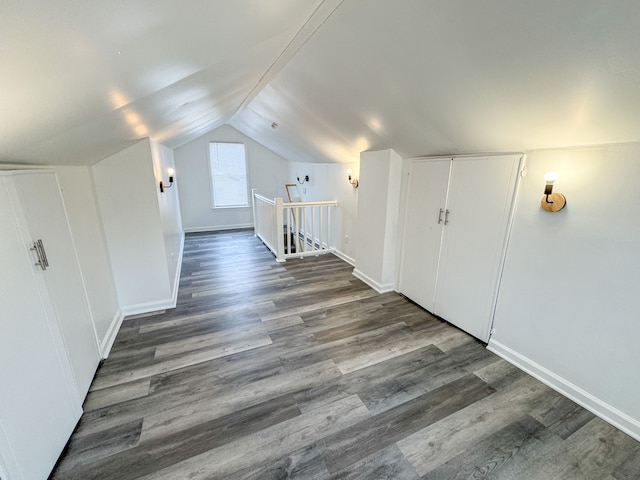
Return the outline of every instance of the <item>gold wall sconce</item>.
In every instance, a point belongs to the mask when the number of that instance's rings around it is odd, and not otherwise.
[[[349,184],[350,183],[353,187],[353,188],[357,188],[359,184],[358,179],[354,178],[352,169],[348,169],[347,171]]]
[[[555,172],[547,172],[544,177],[545,183],[544,197],[541,200],[541,207],[548,212],[556,212],[562,210],[566,205],[566,200],[565,196],[559,193],[553,193],[553,185],[559,175]]]
[[[164,193],[165,189],[171,188],[173,186],[175,170],[172,168],[167,168],[167,172],[169,176],[169,184],[167,185],[164,184],[163,180],[160,180],[159,184],[160,192]]]

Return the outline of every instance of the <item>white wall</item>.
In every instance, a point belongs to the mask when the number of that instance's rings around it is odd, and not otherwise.
[[[527,156],[527,175],[521,185],[497,306],[490,348],[562,391],[640,440],[640,393],[638,370],[640,363],[640,308],[637,303],[640,286],[640,143],[580,149],[536,151]],[[551,169],[559,174],[554,191],[566,195],[567,207],[558,213],[546,213],[539,207],[544,187],[543,174]]]
[[[347,171],[350,167],[354,173],[354,178],[358,178],[359,172],[359,163],[341,164],[325,164],[290,162],[289,167],[288,183],[296,183],[302,201],[315,201],[336,200],[338,205],[334,219],[335,233],[334,240],[338,255],[346,261],[353,265],[355,261],[355,250],[357,242],[354,236],[354,227],[358,205],[358,189],[353,188],[348,182]],[[297,181],[298,176],[302,181],[305,175],[308,175],[310,180],[300,185]],[[283,196],[285,203],[289,200],[285,192]]]
[[[286,198],[285,185],[287,178],[288,161],[229,126],[222,126],[174,150],[177,176],[179,180],[183,227],[186,232],[248,227],[253,225],[252,207],[237,208],[213,209],[209,161],[209,142],[236,142],[245,144],[248,167],[248,176],[249,190],[256,187],[259,193],[268,197],[282,196]]]
[[[130,147],[97,163],[92,166],[97,198],[119,299],[124,314],[132,314],[172,307],[172,289],[167,261],[163,230],[157,193],[158,189],[149,139],[145,139]]]
[[[175,169],[174,154],[172,150],[152,140],[151,145],[154,172],[158,186],[156,191],[165,248],[165,259],[167,264],[172,291],[172,298],[176,301],[180,275],[184,236],[182,225],[179,197],[179,176],[175,175],[173,184],[160,193],[159,184],[160,180],[164,180],[165,186],[168,185],[168,175],[167,170],[171,168]]]
[[[396,285],[398,258],[397,253],[402,177],[402,158],[390,148],[386,150],[362,152],[360,163],[360,184],[356,226],[357,252],[354,274],[379,291],[392,291]]]
[[[110,334],[120,320],[121,313],[107,248],[95,197],[90,167],[55,167],[61,188],[77,253],[91,311],[102,355],[105,356]]]

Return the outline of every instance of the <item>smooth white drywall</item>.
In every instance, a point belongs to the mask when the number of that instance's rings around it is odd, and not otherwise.
[[[176,170],[176,176],[179,177],[180,188],[179,192],[183,226],[186,232],[248,227],[253,225],[252,207],[213,209],[212,204],[212,196],[209,160],[209,142],[236,142],[245,144],[247,160],[249,189],[256,188],[260,194],[269,197],[282,196],[286,197],[285,185],[287,181],[288,161],[257,143],[230,126],[224,126],[207,133],[174,151]]]
[[[156,192],[165,249],[165,260],[167,265],[172,294],[172,298],[176,299],[179,281],[184,234],[181,217],[179,195],[179,177],[176,171],[174,178],[174,184],[160,192],[159,185],[160,179],[168,186],[168,168],[175,169],[174,155],[172,150],[155,141],[151,140],[151,147],[154,172],[158,186]]]
[[[334,224],[334,241],[339,256],[353,264],[355,260],[356,239],[354,237],[354,228],[358,205],[358,189],[352,187],[348,180],[347,169],[353,169],[353,178],[359,178],[359,163],[343,164],[326,164],[289,162],[289,170],[288,183],[296,183],[301,200],[310,202],[319,201],[336,200],[339,206],[335,209]],[[309,181],[299,185],[297,178],[303,181],[305,175],[309,175]],[[284,201],[289,201],[285,192]]]
[[[398,262],[397,255],[400,233],[400,213],[403,159],[393,150],[388,150],[389,158],[389,167],[387,177],[387,208],[385,222],[385,232],[382,271],[382,284],[396,287]]]
[[[104,237],[100,218],[94,193],[92,176],[89,167],[56,167],[55,169],[61,188],[81,270],[99,343],[102,344],[114,319],[118,314],[120,308],[107,248]]]
[[[640,436],[640,394],[638,371],[640,363],[640,309],[638,302],[640,286],[640,143],[590,148],[536,151],[527,155],[527,176],[522,180],[498,300],[490,346],[517,357],[521,364],[557,380],[576,398],[581,397],[603,416],[614,417],[620,412],[618,425],[631,431],[634,421]],[[558,213],[547,213],[539,207],[544,187],[543,175],[548,171],[556,171],[559,175],[553,190],[566,195],[567,207]],[[624,426],[624,415],[633,419]]]
[[[158,191],[149,139],[145,139],[132,146],[93,165],[92,169],[98,202],[116,286],[122,310],[127,314],[166,308],[171,305],[172,296],[164,242],[162,224],[156,191]]]
[[[386,150],[362,152],[360,156],[360,183],[355,235],[357,243],[356,250],[356,266],[354,274],[379,291],[389,291],[395,288],[397,273],[397,253],[398,225],[402,174],[402,158],[390,148]]]

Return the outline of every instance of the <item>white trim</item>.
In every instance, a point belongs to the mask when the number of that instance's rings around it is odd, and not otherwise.
[[[177,267],[172,288],[173,292],[172,293],[172,300],[174,307],[177,303],[177,299],[179,286],[184,249],[185,233],[183,231],[179,248],[179,253],[177,263]]]
[[[334,250],[332,253],[347,263],[354,267],[355,267],[355,259],[347,255],[339,250]]]
[[[245,224],[230,225],[210,226],[192,227],[184,228],[184,233],[195,233],[208,232],[229,230],[242,229],[253,229],[253,223],[247,223]]]
[[[100,353],[102,359],[106,359],[108,356],[121,326],[124,319],[124,315],[122,310],[118,310],[115,315],[104,337],[100,343]]]
[[[122,312],[124,316],[128,316],[135,315],[157,311],[161,310],[165,310],[175,308],[176,304],[171,298],[167,300],[162,300],[151,302],[136,304],[122,307]]]
[[[364,282],[379,293],[385,293],[389,292],[394,291],[394,283],[383,284],[385,285],[380,284],[365,274],[360,271],[355,267],[352,274],[356,277]]]
[[[124,316],[128,316],[175,308],[177,303],[177,298],[178,294],[184,248],[185,235],[183,233],[179,250],[178,268],[176,270],[176,275],[174,279],[174,284],[172,288],[172,294],[171,299],[125,306],[121,308],[121,314]],[[109,350],[113,342],[112,340]],[[123,322],[120,319],[120,324]]]
[[[487,349],[506,360],[543,383],[570,399],[640,442],[640,421],[636,420],[574,384],[517,352],[495,340],[490,339]]]
[[[250,182],[249,173],[249,164],[247,148],[245,142],[231,141],[222,141],[210,140],[208,143],[208,154],[209,174],[211,209],[214,210],[232,208],[251,208],[251,205],[249,201]],[[224,145],[239,145],[243,147],[244,176],[245,190],[245,204],[233,205],[216,205],[216,197],[215,193],[216,189],[215,184],[215,179],[214,168],[212,160],[212,145]],[[216,159],[217,157],[217,149],[216,151]]]
[[[72,227],[69,218],[62,187],[57,174],[54,170],[53,174],[56,184],[58,195],[62,205],[66,223],[66,226],[69,232],[73,254],[77,268],[78,273],[80,277],[84,300],[89,316],[90,324],[93,335],[94,343],[95,348],[99,351],[95,352],[100,356],[100,348],[95,319],[87,291],[86,284],[80,261],[78,256],[76,244]],[[97,368],[99,359],[95,359],[95,367]]]
[[[185,235],[183,231],[179,248],[178,263],[172,289],[172,298],[168,301],[164,301],[152,302],[123,307],[116,313],[100,345],[100,351],[102,359],[106,359],[109,354],[125,316],[133,315],[172,308],[175,308],[177,301],[184,249]]]
[[[511,235],[515,218],[516,210],[523,177],[521,173],[526,167],[526,160],[527,158],[525,154],[521,154],[516,166],[517,170],[514,188],[512,192],[505,234],[503,238],[504,242],[503,246],[501,250],[500,259],[496,280],[495,290],[492,297],[492,302],[490,310],[489,321],[488,327],[485,334],[485,339],[490,339],[494,326],[495,318],[503,277],[507,254],[509,250],[509,244],[511,240]]]

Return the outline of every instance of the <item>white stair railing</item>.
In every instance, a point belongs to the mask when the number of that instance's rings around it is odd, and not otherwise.
[[[254,188],[253,193],[254,229],[255,233],[276,256],[277,261],[284,262],[288,258],[292,258],[323,254],[335,251],[334,226],[335,212],[337,201],[313,202],[300,202],[284,203],[280,197],[272,200],[257,194]]]
[[[276,234],[276,205],[275,201],[257,194],[255,189],[252,189],[252,195],[254,226],[254,235],[261,239],[264,244],[278,257],[278,237]]]

